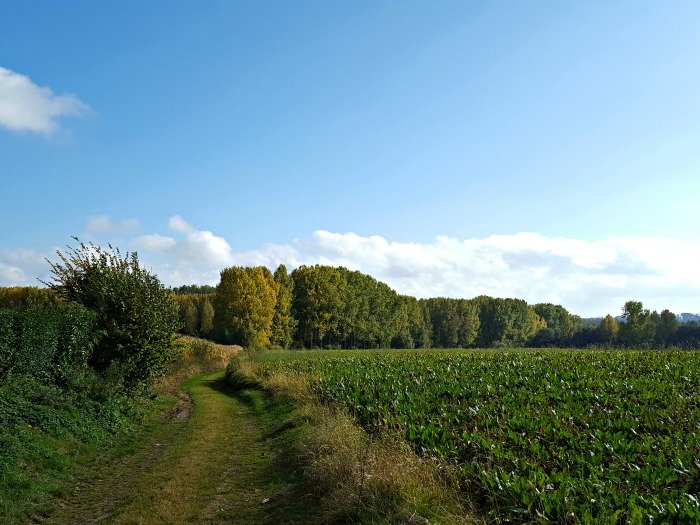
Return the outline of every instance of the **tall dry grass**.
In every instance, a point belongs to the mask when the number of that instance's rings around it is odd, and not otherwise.
[[[433,523],[450,525],[483,523],[459,489],[456,475],[438,468],[434,462],[417,456],[401,435],[387,432],[372,436],[367,434],[346,411],[319,403],[313,395],[308,383],[300,375],[277,373],[264,378],[258,376],[258,366],[254,359],[240,355],[234,361],[234,366],[229,367],[229,377],[241,388],[260,387],[274,396],[287,398],[298,407],[291,422],[297,428],[303,425],[304,430],[294,445],[292,460],[303,473],[309,489],[321,502],[326,513],[327,523],[362,523],[418,525]]]
[[[165,375],[159,379],[155,386],[155,392],[175,393],[182,382],[189,378],[223,369],[230,363],[233,358],[243,350],[239,345],[222,345],[207,340],[181,335],[177,335],[172,338],[176,351],[176,357],[169,367]]]

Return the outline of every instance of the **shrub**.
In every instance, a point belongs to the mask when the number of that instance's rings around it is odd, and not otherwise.
[[[50,287],[66,300],[79,303],[96,312],[97,326],[104,333],[89,359],[91,367],[100,372],[109,371],[108,375],[119,374],[122,378],[127,389],[142,386],[164,372],[171,357],[171,334],[179,328],[178,309],[169,293],[155,276],[141,267],[136,252],[122,257],[119,251],[110,245],[108,251],[91,243],[80,243],[79,248],[69,248],[66,254],[57,252],[61,262],[51,264],[53,277]]]

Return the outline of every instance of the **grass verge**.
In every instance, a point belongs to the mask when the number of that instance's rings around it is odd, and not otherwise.
[[[298,376],[277,374],[261,379],[257,374],[255,356],[240,354],[227,368],[227,379],[230,385],[239,391],[239,398],[248,400],[259,414],[268,413],[266,433],[283,460],[281,467],[296,476],[305,493],[317,503],[318,513],[303,520],[289,523],[350,523],[419,525],[429,523],[452,524],[481,523],[451,481],[451,472],[417,456],[399,436],[386,433],[370,435],[360,428],[346,412],[318,403],[311,394],[307,383]]]

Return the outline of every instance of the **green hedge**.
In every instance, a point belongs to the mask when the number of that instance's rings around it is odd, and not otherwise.
[[[53,308],[19,309],[0,309],[0,379],[10,373],[30,375],[40,379],[61,382],[65,382],[85,368],[92,351],[99,338],[99,333],[96,329],[96,317],[95,313],[77,304],[64,304]]]

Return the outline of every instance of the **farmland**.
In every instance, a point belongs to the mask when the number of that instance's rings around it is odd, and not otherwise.
[[[419,454],[436,459],[445,469],[457,469],[460,488],[477,503],[489,520],[523,522],[543,519],[565,523],[626,523],[697,522],[700,518],[700,395],[700,354],[687,352],[629,351],[500,350],[420,351],[270,352],[258,356],[261,377],[275,373],[298,374],[307,379],[315,396],[323,402],[346,408],[371,435],[387,428],[401,432]]]

